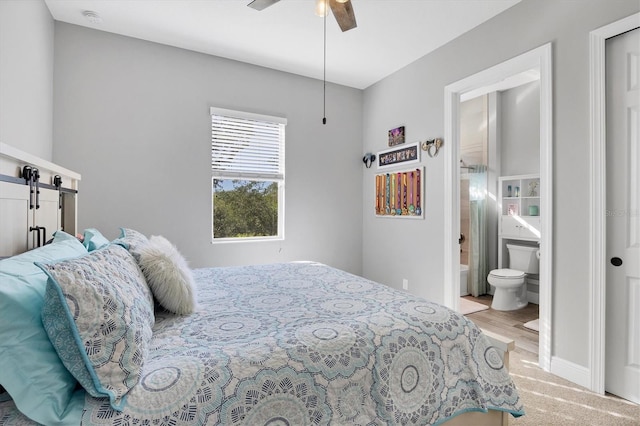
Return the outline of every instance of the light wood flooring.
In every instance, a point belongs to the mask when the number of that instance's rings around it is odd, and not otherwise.
[[[497,333],[514,340],[516,345],[516,350],[520,350],[528,352],[537,358],[538,356],[538,332],[525,328],[522,324],[538,318],[539,312],[538,305],[530,303],[524,308],[514,311],[499,311],[490,309],[466,315],[471,320],[477,325],[482,328]],[[465,296],[463,298],[490,306],[492,299],[492,295],[484,295],[479,297]]]

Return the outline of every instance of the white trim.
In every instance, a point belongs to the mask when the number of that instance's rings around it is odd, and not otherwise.
[[[553,374],[563,378],[586,388],[589,388],[589,369],[585,367],[568,361],[554,356],[551,359],[551,365],[550,372]]]
[[[445,86],[444,111],[445,124],[444,131],[444,140],[452,142],[448,144],[449,149],[445,150],[444,169],[444,263],[444,304],[458,312],[459,308],[459,299],[460,277],[459,269],[460,261],[460,252],[458,240],[460,235],[460,210],[457,206],[460,198],[460,170],[458,166],[459,152],[459,126],[460,94],[467,90],[457,89],[451,86]]]
[[[287,125],[287,118],[278,116],[269,115],[253,113],[244,111],[240,111],[222,108],[214,107],[210,107],[210,114],[213,115],[225,116],[238,118],[250,120],[272,122]]]
[[[606,219],[605,215],[606,205],[606,117],[605,68],[605,43],[607,39],[626,32],[640,26],[640,12],[628,17],[590,32],[589,38],[590,44],[590,139],[591,175],[590,220],[590,295],[589,317],[590,321],[589,344],[589,367],[590,377],[585,386],[594,392],[605,394],[605,347],[606,311]]]
[[[459,287],[459,248],[457,242],[459,234],[459,151],[459,102],[461,95],[481,87],[494,84],[508,77],[538,69],[540,73],[540,127],[541,251],[540,282],[544,284],[540,286],[540,307],[539,364],[544,370],[549,371],[551,362],[552,262],[553,197],[552,154],[552,47],[549,43],[445,87],[444,109],[445,121],[444,136],[450,149],[445,150],[444,211],[445,225],[444,252],[444,304],[454,309],[458,309]]]
[[[552,53],[551,44],[547,44],[539,54],[541,82],[540,80],[540,179],[541,204],[540,208],[541,220],[541,240],[540,245],[541,253],[539,297],[540,297],[539,309],[540,327],[541,331],[539,335],[539,365],[546,370],[550,369],[551,361],[553,286],[553,187],[553,132]]]

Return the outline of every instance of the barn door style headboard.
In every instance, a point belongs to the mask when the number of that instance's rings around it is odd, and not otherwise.
[[[55,231],[61,229],[74,236],[77,231],[77,208],[78,186],[81,176],[77,173],[0,142],[0,258],[11,256],[44,245],[52,236]]]

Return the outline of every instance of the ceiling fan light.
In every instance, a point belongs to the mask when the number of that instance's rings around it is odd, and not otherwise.
[[[339,3],[345,3],[349,1],[350,0],[335,0]]]
[[[327,16],[328,10],[327,4],[326,0],[316,0],[315,9],[315,15],[321,17]]]

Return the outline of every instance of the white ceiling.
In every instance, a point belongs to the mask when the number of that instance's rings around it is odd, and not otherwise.
[[[315,0],[283,0],[260,12],[246,6],[251,0],[44,0],[55,20],[196,51],[319,79],[323,79],[323,19],[314,14]],[[450,41],[519,2],[521,0],[352,0],[358,27],[342,34],[331,13],[327,18],[327,50],[326,77],[327,81],[361,89],[365,88]],[[99,23],[92,23],[83,16],[83,11],[95,11],[103,20]]]

